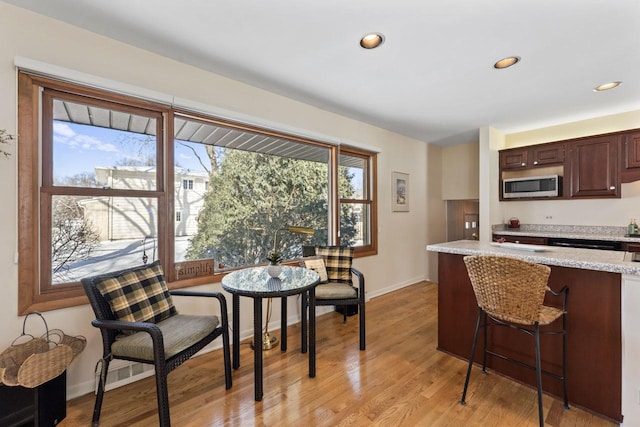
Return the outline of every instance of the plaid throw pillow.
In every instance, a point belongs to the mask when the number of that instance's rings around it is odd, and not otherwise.
[[[168,318],[177,313],[165,283],[161,267],[157,261],[147,267],[127,271],[116,277],[106,278],[95,285],[109,303],[115,316],[119,320],[131,322],[149,322],[156,323]]]
[[[354,251],[354,247],[329,246],[324,247],[316,247],[316,254],[322,256],[324,260],[327,272],[328,280],[332,282],[345,283],[351,284],[352,282],[350,269],[351,269]]]
[[[323,258],[320,256],[315,256],[309,257],[304,258],[304,263],[306,268],[315,271],[320,277],[320,283],[325,283],[328,281],[328,277],[327,272]]]

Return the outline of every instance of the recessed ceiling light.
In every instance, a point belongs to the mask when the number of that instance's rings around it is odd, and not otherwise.
[[[494,68],[498,69],[502,69],[507,68],[519,62],[520,61],[520,57],[514,56],[510,56],[512,57],[507,57],[502,59],[498,61],[494,64]]]
[[[379,33],[369,33],[364,36],[360,41],[360,46],[366,49],[372,49],[380,46],[384,41],[384,36]]]
[[[594,88],[594,91],[597,92],[604,91],[615,88],[622,84],[622,82],[621,81],[617,81],[615,82],[611,82],[603,84]]]

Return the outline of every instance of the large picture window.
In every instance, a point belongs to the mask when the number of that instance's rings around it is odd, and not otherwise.
[[[301,245],[343,244],[356,247],[356,257],[376,253],[375,230],[375,154],[354,148],[330,144],[178,110],[133,98],[19,73],[19,133],[21,137],[19,164],[20,209],[28,213],[20,220],[19,311],[44,310],[84,303],[78,281],[83,277],[117,270],[160,259],[171,287],[189,286],[217,281],[229,270],[265,263],[277,231],[290,226],[311,227],[314,235],[280,232],[277,245],[287,261],[301,257]]]

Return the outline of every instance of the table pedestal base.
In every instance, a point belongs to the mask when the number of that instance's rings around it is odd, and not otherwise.
[[[265,350],[269,350],[275,347],[279,341],[277,336],[273,335],[272,336],[269,332],[265,332],[263,333],[262,342],[262,349]],[[252,349],[255,349],[255,343],[252,341],[250,345]]]

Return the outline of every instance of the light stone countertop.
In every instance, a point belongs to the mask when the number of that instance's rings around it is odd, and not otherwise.
[[[558,238],[581,239],[611,241],[640,243],[640,238],[636,237],[629,237],[622,234],[618,235],[606,234],[592,234],[573,232],[533,231],[527,230],[505,229],[503,230],[494,230],[493,233],[496,234],[514,236],[528,236],[535,237]]]
[[[560,225],[530,224],[521,224],[521,227],[517,229],[511,229],[503,224],[497,224],[492,227],[493,234],[497,234],[513,236],[524,236],[554,238],[582,239],[607,241],[630,242],[640,243],[640,237],[627,237],[627,227],[613,226],[582,226]]]
[[[631,254],[627,252],[589,249],[525,245],[521,245],[524,248],[531,249],[535,248],[537,251],[529,250],[513,249],[516,244],[503,244],[466,240],[427,245],[426,250],[430,251],[462,255],[495,255],[510,256],[532,262],[547,265],[617,273],[640,276],[640,262],[630,261]]]

